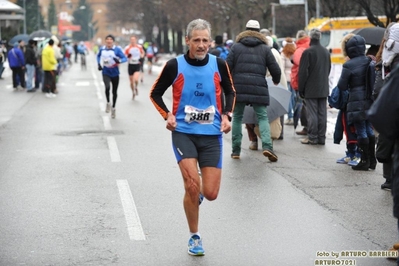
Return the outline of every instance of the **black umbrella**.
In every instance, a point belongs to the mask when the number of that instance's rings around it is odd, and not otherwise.
[[[10,39],[8,43],[10,46],[14,46],[14,44],[21,40],[25,42],[25,43],[29,43],[28,42],[30,38],[29,35],[25,34],[19,34]]]
[[[386,29],[381,27],[370,27],[366,28],[360,28],[353,31],[351,32],[354,34],[362,36],[365,39],[366,43],[366,44],[375,45],[380,45],[384,35]]]
[[[32,39],[36,41],[41,41],[48,38],[51,38],[52,34],[51,32],[44,30],[33,31],[29,36],[31,40]]]

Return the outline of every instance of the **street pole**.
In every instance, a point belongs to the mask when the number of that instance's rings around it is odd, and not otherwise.
[[[37,30],[40,30],[40,19],[39,4],[39,0],[37,0]]]
[[[305,0],[305,26],[306,28],[309,20],[308,17],[308,2],[309,1]]]
[[[24,15],[24,19],[23,32],[24,34],[28,33],[26,31],[26,0],[23,1]]]
[[[271,11],[272,15],[272,34],[275,34],[276,21],[275,14],[275,6],[279,4],[273,3],[271,3],[271,7],[272,7]]]
[[[320,16],[320,0],[316,0],[316,18],[319,18]]]

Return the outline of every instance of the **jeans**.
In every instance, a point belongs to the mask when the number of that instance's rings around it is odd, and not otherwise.
[[[288,113],[288,118],[290,119],[294,118],[293,117],[294,110],[293,110],[295,106],[295,102],[296,94],[295,90],[291,87],[290,82],[287,82],[287,86],[289,90],[291,93],[291,98],[289,102]]]
[[[35,66],[31,64],[27,64],[26,66],[27,74],[27,80],[26,82],[27,86],[27,90],[32,90],[33,88],[33,79],[35,71]]]
[[[267,114],[266,105],[253,104],[253,108],[256,114],[258,121],[260,135],[262,142],[262,150],[268,149],[273,151],[273,146],[270,133],[270,127],[268,118]],[[242,132],[242,123],[243,115],[246,104],[244,103],[236,103],[233,114],[232,131],[232,148],[234,154],[240,154],[241,150]]]
[[[368,120],[364,120],[366,121],[356,122],[354,123],[355,131],[356,129],[357,138],[360,139],[368,138],[369,137],[374,136],[374,133],[371,124]]]

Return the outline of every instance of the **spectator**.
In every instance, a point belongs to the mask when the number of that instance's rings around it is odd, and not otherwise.
[[[279,159],[273,151],[273,145],[270,134],[270,128],[266,108],[269,103],[269,93],[265,77],[268,69],[270,71],[273,81],[277,85],[280,81],[281,71],[270,49],[267,45],[267,41],[265,36],[259,32],[260,28],[259,22],[255,20],[249,20],[246,25],[246,30],[240,33],[236,38],[236,42],[232,47],[226,61],[228,64],[233,77],[234,86],[236,89],[236,105],[233,115],[232,138],[232,152],[231,157],[235,160],[240,158],[242,136],[242,122],[245,106],[248,104],[252,105],[257,116],[262,143],[263,155],[267,157],[270,161],[275,162]]]
[[[24,55],[21,49],[19,44],[23,44],[23,41],[20,40],[18,43],[14,44],[14,46],[8,53],[8,55],[9,65],[12,71],[13,85],[14,90],[18,90],[18,77],[22,88],[26,88],[25,81],[25,62]]]
[[[55,98],[56,96],[55,92],[56,86],[56,73],[57,61],[53,47],[54,45],[54,40],[50,39],[47,46],[43,49],[42,54],[42,66],[44,73],[44,89],[46,93],[46,97],[51,98]]]
[[[4,63],[6,60],[7,49],[6,48],[3,42],[2,44],[1,42],[0,47],[0,79],[4,79],[2,78],[2,74],[4,70]]]
[[[358,147],[361,153],[361,160],[356,166],[352,166],[352,170],[362,170],[367,171],[371,167],[375,167],[375,165],[370,165],[370,161],[375,161],[375,138],[373,130],[370,123],[367,119],[366,112],[372,104],[371,91],[369,96],[366,89],[367,69],[369,68],[370,60],[365,54],[366,47],[364,38],[358,35],[348,34],[343,39],[341,43],[344,56],[348,56],[349,60],[343,64],[343,69],[338,84],[338,88],[341,90],[348,90],[349,94],[347,108],[347,115],[348,123],[354,125],[358,140]]]
[[[302,144],[325,145],[327,125],[327,98],[329,94],[329,86],[328,79],[331,67],[331,62],[330,55],[327,49],[320,44],[321,33],[319,29],[312,29],[310,32],[310,47],[303,52],[299,65],[298,80],[298,89],[300,97],[305,99],[307,112],[307,120],[308,126],[307,131],[308,137],[300,141]]]
[[[37,63],[37,58],[34,49],[35,43],[33,40],[29,40],[28,45],[26,48],[25,53],[26,64],[27,78],[27,92],[34,92],[36,91],[34,87],[33,86],[33,81],[35,70]]]
[[[295,91],[291,86],[291,70],[293,65],[292,60],[293,55],[296,49],[296,46],[293,40],[294,39],[287,37],[283,42],[283,48],[281,53],[282,63],[282,67],[286,77],[287,81],[287,87],[288,89],[291,93],[291,99],[289,103],[288,113],[288,117],[286,121],[285,122],[286,125],[293,125],[293,109],[295,105],[295,99],[296,95]]]
[[[310,44],[310,39],[307,34],[304,30],[298,30],[296,37],[296,49],[293,55],[292,60],[293,65],[291,69],[291,86],[296,92],[296,96],[297,102],[294,108],[294,112],[297,112],[296,116],[300,117],[302,127],[304,128],[300,131],[297,131],[296,134],[301,135],[307,135],[307,130],[306,109],[304,103],[303,105],[303,100],[299,97],[298,90],[298,74],[300,61],[303,51],[308,48]]]

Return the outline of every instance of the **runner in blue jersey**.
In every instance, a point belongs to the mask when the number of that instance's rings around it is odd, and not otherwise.
[[[166,122],[166,128],[172,132],[172,141],[175,154],[183,178],[185,190],[184,201],[184,207],[190,233],[187,252],[191,255],[205,255],[202,245],[202,239],[198,229],[199,213],[199,207],[204,197],[211,201],[217,198],[220,186],[222,162],[222,133],[228,133],[231,129],[230,121],[235,101],[235,91],[229,69],[224,60],[208,54],[211,32],[210,24],[206,21],[201,19],[197,19],[190,22],[187,27],[186,43],[189,48],[188,53],[168,61],[151,90],[150,97],[153,103]],[[170,112],[162,98],[169,86],[173,86],[173,108]],[[201,175],[197,172],[200,167]]]
[[[104,110],[108,113],[111,111],[111,118],[115,118],[116,114],[115,105],[116,105],[118,85],[119,85],[119,76],[120,74],[118,64],[128,61],[124,53],[120,47],[114,45],[115,38],[111,35],[107,35],[105,39],[106,46],[101,47],[97,55],[98,69],[100,71],[102,71],[103,81],[105,85],[105,92],[107,101],[106,110]],[[110,95],[110,87],[112,83],[112,93],[113,99],[112,106],[112,110],[111,110]]]

